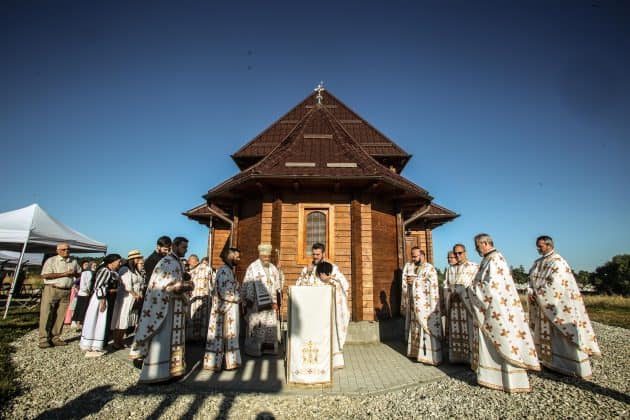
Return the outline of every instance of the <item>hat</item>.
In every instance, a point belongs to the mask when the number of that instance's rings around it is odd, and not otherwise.
[[[272,245],[266,244],[260,244],[258,247],[258,251],[260,255],[271,255],[272,249]]]
[[[141,258],[143,257],[140,251],[136,249],[128,252],[127,260],[138,259],[136,258]]]

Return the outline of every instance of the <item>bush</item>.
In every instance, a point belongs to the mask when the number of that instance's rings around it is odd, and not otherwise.
[[[599,293],[612,294],[617,294],[625,296],[630,295],[630,255],[626,254],[613,256],[612,260],[597,268],[591,276],[591,282]]]

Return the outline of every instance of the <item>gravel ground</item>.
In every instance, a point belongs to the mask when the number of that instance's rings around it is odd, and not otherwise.
[[[85,359],[79,349],[76,334],[67,333],[65,339],[75,339],[70,346],[41,350],[36,347],[37,332],[33,331],[15,342],[16,351],[13,360],[20,374],[19,383],[23,392],[6,407],[1,408],[0,417],[15,418],[158,418],[304,418],[517,418],[593,418],[630,417],[630,330],[593,323],[604,355],[593,363],[594,378],[589,382],[564,377],[548,372],[530,375],[533,393],[511,395],[477,386],[472,372],[468,371],[434,382],[402,390],[363,396],[287,396],[268,394],[251,394],[217,393],[176,383],[154,386],[136,385],[139,371],[120,359],[108,356],[97,359]]]

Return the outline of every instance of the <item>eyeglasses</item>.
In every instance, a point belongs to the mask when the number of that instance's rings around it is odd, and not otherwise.
[[[69,248],[61,248],[63,249],[58,249],[58,251],[69,251]]]
[[[461,251],[463,252],[453,252],[453,254],[457,255],[461,255],[465,253],[465,251]]]

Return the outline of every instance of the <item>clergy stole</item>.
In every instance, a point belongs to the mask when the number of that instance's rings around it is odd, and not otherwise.
[[[287,383],[292,384],[332,384],[332,367],[333,345],[335,325],[334,312],[334,288],[327,285],[309,287],[295,286],[289,287],[288,324],[288,346],[286,355]]]

